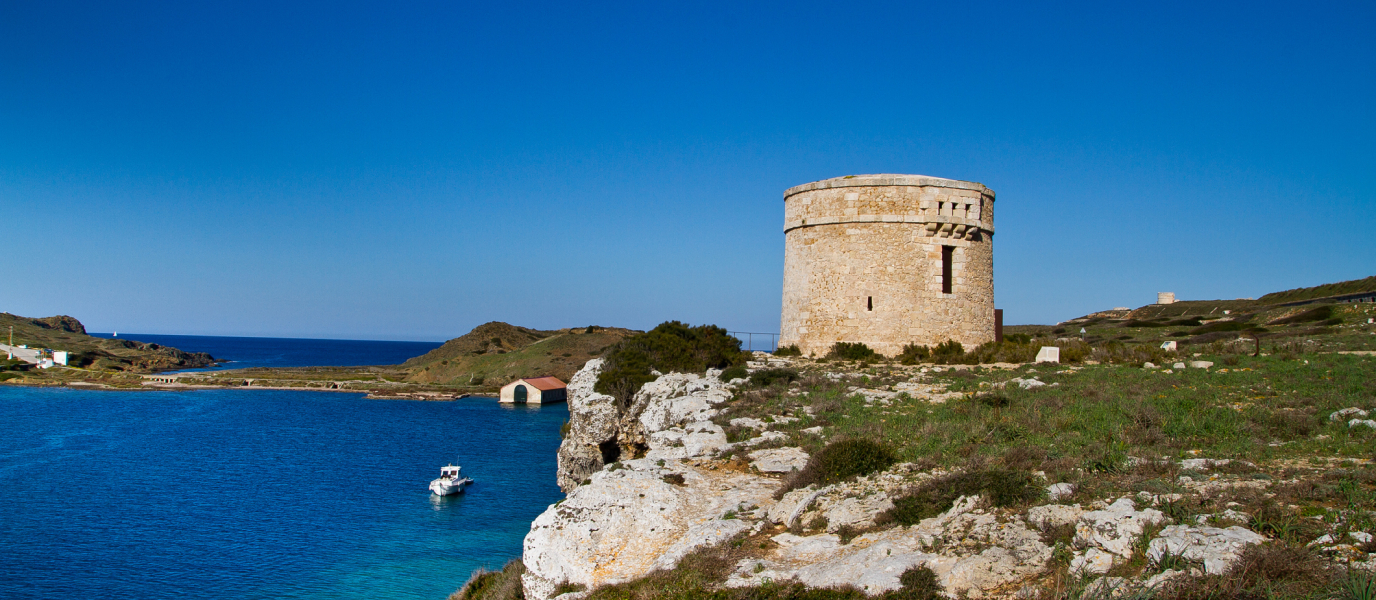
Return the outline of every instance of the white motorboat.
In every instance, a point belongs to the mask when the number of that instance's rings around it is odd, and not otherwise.
[[[466,477],[461,474],[461,467],[453,465],[449,465],[441,468],[441,477],[432,480],[429,487],[433,494],[440,496],[444,496],[463,492],[465,487],[474,481],[470,478]]]

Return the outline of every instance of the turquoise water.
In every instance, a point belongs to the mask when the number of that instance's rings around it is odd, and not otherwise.
[[[521,553],[521,541],[534,517],[562,497],[555,484],[555,457],[566,406],[506,407],[487,397],[448,402],[377,401],[350,394],[277,391],[100,392],[84,390],[0,387],[0,598],[308,598],[441,599],[461,585],[476,567],[496,568]],[[444,463],[457,460],[477,483],[461,496],[432,498],[426,487]]]

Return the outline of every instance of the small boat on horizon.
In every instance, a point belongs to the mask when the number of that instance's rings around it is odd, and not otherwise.
[[[446,496],[463,492],[465,487],[474,481],[470,478],[466,477],[461,474],[461,467],[454,465],[447,465],[441,469],[441,476],[431,481],[429,488],[432,493],[439,496]]]

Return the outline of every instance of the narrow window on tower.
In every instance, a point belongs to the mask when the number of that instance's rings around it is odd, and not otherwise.
[[[872,296],[868,297],[867,298],[867,311],[872,311],[873,309],[873,301]]]
[[[951,246],[942,246],[942,293],[951,295],[953,287],[952,282],[953,280],[952,273],[953,253],[955,248]]]

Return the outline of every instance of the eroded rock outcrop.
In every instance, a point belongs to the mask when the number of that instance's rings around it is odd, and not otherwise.
[[[707,375],[670,373],[644,385],[633,397],[628,406],[622,408],[614,397],[596,392],[594,387],[604,365],[604,359],[593,359],[572,377],[568,386],[569,431],[559,450],[557,482],[566,494],[587,480],[591,474],[618,460],[636,458],[657,450],[653,458],[688,458],[713,454],[727,446],[724,430],[708,420],[717,414],[716,406],[730,399],[731,388],[717,378],[717,372],[709,371]]]

